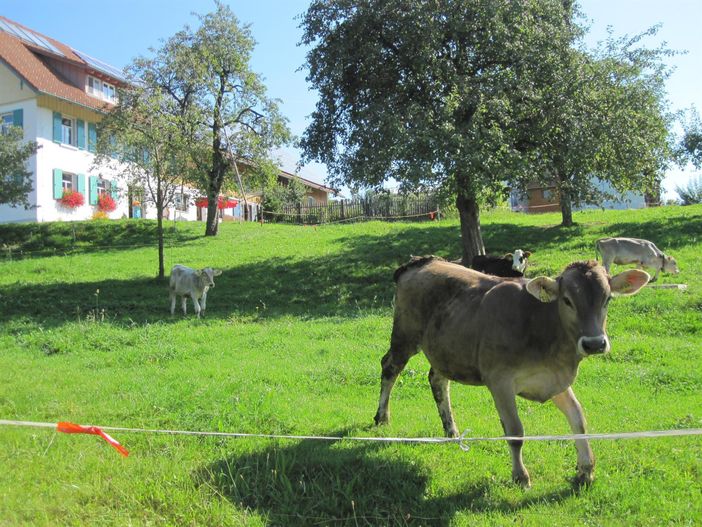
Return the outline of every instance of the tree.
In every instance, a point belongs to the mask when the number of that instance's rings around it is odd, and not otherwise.
[[[164,258],[164,238],[163,221],[165,208],[173,203],[175,194],[182,184],[187,167],[187,137],[184,132],[182,107],[162,90],[156,79],[154,68],[157,64],[152,60],[141,58],[136,60],[128,69],[131,80],[129,88],[119,90],[119,103],[100,123],[95,164],[99,166],[109,166],[120,174],[130,186],[143,188],[147,199],[155,205],[157,217],[158,257],[158,278],[165,277]]]
[[[614,39],[610,37],[604,46],[590,52],[573,47],[568,60],[550,89],[545,90],[541,106],[543,118],[535,125],[541,142],[537,145],[541,167],[535,179],[555,185],[560,201],[563,226],[573,225],[572,207],[582,203],[597,204],[627,190],[649,192],[656,188],[672,156],[669,128],[673,118],[667,110],[664,85],[669,72],[662,63],[662,58],[673,53],[664,48],[650,50],[637,46],[643,38],[656,33],[655,27],[632,38]],[[613,190],[604,190],[603,183]]]
[[[208,206],[205,235],[216,235],[218,230],[217,201],[225,180],[233,174],[233,161],[243,159],[254,165],[264,161],[271,150],[289,142],[290,136],[286,119],[280,114],[277,101],[267,98],[265,87],[260,77],[249,69],[249,63],[255,43],[248,26],[242,26],[229,7],[217,0],[215,12],[197,16],[201,25],[196,29],[185,28],[166,41],[158,53],[159,71],[158,77],[163,90],[182,107],[184,119],[183,123],[185,132],[191,135],[189,150],[191,161],[208,196]]]
[[[312,46],[307,56],[308,80],[321,95],[301,142],[304,161],[315,160],[326,163],[332,182],[338,185],[380,187],[390,176],[400,182],[404,191],[434,187],[453,194],[460,217],[464,264],[469,264],[474,255],[484,253],[479,218],[479,205],[503,193],[506,183],[521,182],[534,172],[536,140],[533,135],[538,100],[559,72],[572,40],[569,7],[556,0],[524,2],[500,2],[481,0],[447,2],[398,0],[379,2],[324,1],[315,0],[302,18],[303,44]]]
[[[26,162],[39,148],[35,141],[23,142],[23,133],[21,128],[12,126],[0,134],[0,205],[5,204],[15,207],[22,205],[26,210],[32,206],[29,202],[28,195],[32,190],[32,172],[27,170]]]
[[[702,168],[702,121],[696,109],[693,107],[687,111],[687,118],[683,123],[683,136],[678,146],[678,153],[681,159],[681,164],[689,162],[698,170]]]

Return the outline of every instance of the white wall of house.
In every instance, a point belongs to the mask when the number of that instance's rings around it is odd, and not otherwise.
[[[37,181],[37,221],[81,220],[90,219],[97,210],[97,206],[89,204],[89,188],[88,181],[90,176],[99,176],[118,186],[121,190],[115,211],[109,213],[108,217],[113,219],[126,217],[128,212],[125,188],[125,184],[120,182],[116,172],[107,168],[96,169],[92,166],[95,158],[94,154],[70,145],[53,142],[53,112],[47,108],[39,107],[37,113],[37,141],[41,148],[37,155],[36,173]],[[59,169],[65,172],[75,174],[84,174],[86,183],[85,196],[85,204],[75,209],[66,208],[54,196],[54,169]]]

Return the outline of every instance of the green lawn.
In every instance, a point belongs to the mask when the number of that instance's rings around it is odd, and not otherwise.
[[[215,239],[204,239],[202,224],[180,224],[168,236],[165,265],[214,266],[225,270],[210,293],[206,319],[170,314],[166,283],[153,279],[157,266],[152,223],[129,221],[0,226],[0,242],[14,247],[0,251],[0,419],[52,422],[68,421],[109,426],[309,435],[398,436],[441,436],[442,428],[427,381],[428,363],[421,355],[411,360],[393,392],[391,424],[380,428],[371,426],[379,392],[380,358],[388,348],[391,325],[394,269],[411,255],[434,254],[455,259],[460,255],[458,222],[448,220],[424,223],[371,223],[314,227],[224,223]],[[505,443],[475,443],[467,454],[454,445],[418,445],[197,437],[113,433],[131,453],[125,459],[95,436],[57,434],[49,429],[0,427],[0,525],[683,525],[702,525],[702,437],[592,442],[598,462],[595,485],[577,492],[569,485],[577,460],[572,442],[527,442],[523,452],[534,486],[526,491],[510,483],[510,455]],[[575,387],[593,433],[702,427],[702,206],[575,213],[576,227],[558,228],[559,214],[525,215],[496,211],[481,216],[487,250],[498,254],[520,247],[534,252],[527,275],[557,275],[568,262],[594,257],[594,241],[601,236],[622,235],[648,238],[679,261],[680,275],[662,275],[658,283],[686,283],[687,291],[646,288],[636,296],[612,301],[608,325],[612,354],[583,362]],[[486,388],[452,385],[456,423],[472,435],[500,436],[500,423]],[[553,405],[519,401],[521,416],[528,435],[569,433],[567,422]]]

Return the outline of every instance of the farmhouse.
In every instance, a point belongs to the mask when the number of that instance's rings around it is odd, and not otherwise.
[[[97,136],[97,124],[101,118],[116,102],[117,87],[124,84],[125,79],[118,70],[84,53],[0,16],[0,117],[4,128],[11,125],[22,127],[25,140],[35,140],[39,146],[38,153],[28,161],[29,169],[33,174],[33,189],[29,197],[32,208],[0,206],[0,222],[32,221],[77,220],[90,218],[101,208],[108,217],[117,218],[127,214],[127,201],[120,198],[120,189],[116,174],[106,170],[96,171],[92,168]],[[73,193],[79,193],[84,199],[63,199]],[[114,210],[109,203],[108,196],[114,199]]]
[[[513,190],[510,196],[510,204],[513,211],[535,213],[560,211],[560,203],[555,184],[546,185],[536,182],[528,183],[525,192]],[[621,195],[607,183],[599,180],[596,186],[600,191],[617,196],[617,198],[603,201],[601,207],[590,205],[574,206],[572,210],[580,210],[590,208],[619,209],[637,209],[656,204],[659,200],[639,192],[627,192]]]
[[[128,188],[115,169],[93,167],[97,138],[97,125],[117,102],[118,88],[125,85],[126,79],[120,70],[69,46],[6,18],[0,15],[0,123],[3,131],[11,125],[23,128],[24,140],[37,142],[39,150],[28,162],[33,188],[29,196],[30,209],[0,205],[0,222],[36,222],[89,219],[98,214],[110,218],[156,218],[155,206],[149,206],[148,198],[140,188]],[[184,185],[176,194],[174,203],[166,212],[169,219],[191,221],[206,219],[206,210],[197,204],[202,192]],[[223,200],[220,215],[221,219],[256,220],[261,196],[248,195],[246,211],[242,200]],[[307,203],[325,204],[332,189],[281,170],[278,179],[283,185],[295,178],[308,188]]]

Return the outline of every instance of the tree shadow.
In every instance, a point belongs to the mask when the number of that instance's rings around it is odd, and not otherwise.
[[[209,487],[238,507],[255,511],[264,516],[271,525],[349,524],[354,525],[427,525],[448,526],[457,513],[489,514],[494,513],[516,513],[539,503],[555,503],[573,496],[578,491],[566,483],[557,491],[538,492],[531,490],[520,499],[508,500],[494,493],[489,482],[467,483],[460,491],[435,497],[427,497],[432,470],[462,470],[456,466],[427,468],[393,455],[392,446],[378,443],[340,443],[314,440],[304,440],[288,446],[276,444],[258,451],[227,457],[202,468],[192,475],[196,484]],[[410,448],[433,448],[437,445],[416,445]],[[344,435],[337,432],[332,436]]]
[[[125,220],[61,222],[0,224],[0,238],[3,244],[3,253],[4,259],[51,256],[66,254],[87,253],[104,251],[127,250],[143,247],[157,247],[157,226],[155,221],[143,220]],[[202,237],[192,233],[191,229],[174,229],[169,225],[164,225],[164,238],[167,245],[182,244]]]
[[[357,316],[360,310],[387,309],[391,306],[394,293],[393,273],[397,267],[408,260],[410,255],[433,254],[452,259],[460,255],[460,239],[456,225],[437,225],[427,229],[408,227],[395,230],[389,234],[352,236],[338,239],[339,251],[315,257],[293,259],[280,257],[225,268],[223,275],[216,279],[216,286],[208,295],[208,307],[205,320],[238,317],[274,318],[287,315],[309,318]],[[8,284],[0,287],[0,317],[4,320],[28,318],[52,327],[76,319],[92,310],[105,310],[107,320],[118,322],[178,321],[182,319],[179,302],[175,317],[170,317],[167,281],[143,277],[125,280],[111,279],[80,283]],[[491,223],[484,227],[485,242],[490,252],[501,253],[519,247],[533,251],[538,273],[555,274],[561,271],[540,259],[539,252],[557,248],[573,253],[573,260],[594,257],[594,240],[601,234],[592,232],[585,238],[585,227],[579,224],[571,228],[527,226],[504,223]],[[602,236],[626,233],[654,240],[662,247],[677,247],[702,231],[702,214],[688,218],[674,218],[667,222],[623,223],[603,227]],[[194,318],[192,303],[188,301],[189,317]]]

